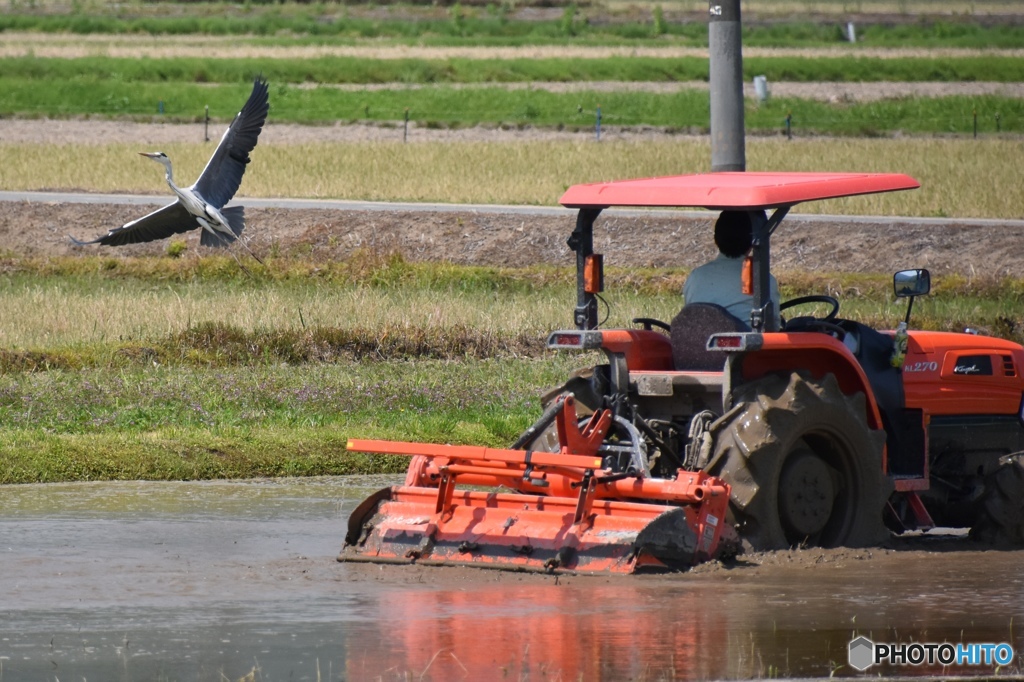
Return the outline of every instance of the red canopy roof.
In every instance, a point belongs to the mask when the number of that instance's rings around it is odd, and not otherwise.
[[[624,206],[663,207],[701,207],[718,210],[767,208],[792,205],[800,202],[916,188],[920,186],[916,180],[903,174],[838,173],[755,172],[719,172],[577,185],[570,187],[559,200],[562,205],[570,208]]]

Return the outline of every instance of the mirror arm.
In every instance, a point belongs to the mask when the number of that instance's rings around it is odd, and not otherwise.
[[[916,296],[910,296],[909,299],[908,306],[904,322],[909,328],[910,319],[913,306]]]

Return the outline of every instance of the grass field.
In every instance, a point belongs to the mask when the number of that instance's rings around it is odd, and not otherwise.
[[[569,368],[565,361],[551,359],[511,362],[464,360],[458,363],[422,360],[385,363],[347,363],[293,367],[258,366],[215,370],[142,368],[11,374],[0,375],[0,483],[114,479],[182,479],[355,473],[404,470],[405,460],[347,454],[345,447],[347,437],[402,438],[505,446],[535,419],[538,389],[559,382]]]
[[[599,111],[604,126],[653,126],[679,131],[708,132],[708,92],[685,88],[673,93],[637,91],[628,87],[618,91],[580,89],[572,92],[553,92],[542,89],[509,89],[497,86],[462,88],[442,86],[357,91],[325,87],[307,88],[275,83],[271,91],[272,121],[314,124],[372,121],[396,124],[407,115],[413,121],[426,126],[461,127],[481,124],[581,129],[594,129]],[[976,126],[984,136],[996,133],[1018,134],[1024,130],[1024,102],[1004,95],[920,97],[861,102],[832,102],[776,97],[764,103],[746,102],[746,130],[756,134],[782,134],[788,120],[797,135],[890,136],[894,134],[949,134],[971,137]],[[188,83],[132,83],[115,81],[55,80],[51,81],[0,77],[5,96],[0,105],[0,116],[67,118],[80,116],[127,117],[146,120],[201,121],[206,105],[214,112],[229,112],[244,98],[248,85],[204,85]]]
[[[102,257],[75,257],[74,268],[82,274],[64,274],[48,260],[28,262],[8,261],[7,268],[22,270],[6,278],[0,291],[0,314],[8,322],[0,332],[1,370],[18,370],[19,352],[49,359],[49,365],[64,368],[145,365],[222,366],[320,362],[331,360],[440,358],[543,357],[542,341],[550,330],[571,326],[575,274],[566,268],[498,268],[407,262],[396,256],[374,271],[303,276],[303,263],[271,260],[268,267],[244,277],[234,268],[210,268],[206,262],[218,257],[194,257],[181,269],[174,260],[127,259],[115,270],[103,267]],[[957,329],[968,325],[999,329],[998,316],[1018,317],[1024,302],[1024,280],[966,279],[951,275],[936,283],[934,295],[918,304],[915,320],[925,328]],[[602,318],[608,326],[627,326],[636,315],[670,320],[677,311],[686,269],[616,269],[610,270]],[[904,304],[892,301],[890,274],[820,275],[787,272],[781,283],[784,299],[831,290],[842,297],[844,314],[880,327],[892,326]],[[32,263],[48,271],[31,271]]]
[[[3,280],[0,313],[5,321],[0,354],[0,482],[144,478],[163,479],[348,473],[400,469],[402,461],[348,455],[343,448],[348,437],[390,438],[503,446],[537,417],[540,393],[597,358],[544,351],[541,342],[548,330],[567,326],[574,294],[566,273],[408,264],[396,261],[372,275],[317,283],[306,280],[249,280],[216,268],[204,269],[214,275],[171,278],[148,262],[139,262],[136,276],[104,270],[98,258],[80,258],[77,267],[93,275],[23,273]],[[1012,321],[1024,318],[1024,281],[968,282],[948,277],[932,296],[916,305],[915,328],[961,329],[966,325],[1020,340],[1024,334]],[[905,308],[891,299],[889,276],[791,276],[787,277],[783,298],[823,291],[857,291],[844,299],[844,314],[885,329],[901,318]],[[610,325],[623,325],[639,314],[670,319],[679,306],[679,285],[686,273],[618,271],[609,276]]]
[[[505,446],[538,416],[538,394],[595,357],[553,354],[541,347],[546,331],[571,324],[572,273],[543,269],[463,268],[390,259],[336,263],[311,278],[308,263],[275,259],[245,278],[227,258],[124,259],[111,269],[103,258],[27,259],[5,253],[0,305],[0,483],[136,478],[169,479],[401,471],[406,461],[350,455],[343,446],[349,436]],[[477,124],[589,129],[600,104],[604,125],[655,126],[682,132],[707,130],[707,93],[508,90],[503,83],[701,80],[708,68],[700,54],[623,57],[380,59],[355,56],[294,57],[293,50],[332,46],[612,46],[705,50],[707,3],[613,3],[545,8],[541,20],[525,21],[513,5],[399,6],[308,4],[101,3],[96,0],[11,0],[0,19],[0,116],[125,118],[197,121],[208,104],[216,121],[230,119],[258,70],[272,80],[270,122],[399,121],[406,113],[425,126],[455,127]],[[1018,173],[1024,110],[1014,97],[899,98],[870,103],[773,99],[749,110],[748,169],[902,171],[921,179],[924,189],[912,194],[806,207],[832,213],[1019,218],[1024,196]],[[657,143],[596,142],[356,144],[308,145],[261,142],[243,188],[247,195],[553,205],[566,186],[577,182],[707,170],[707,139],[682,136]],[[1023,81],[1020,54],[1024,41],[1024,22],[986,20],[987,15],[1021,16],[1020,2],[849,2],[768,2],[753,12],[743,38],[753,50],[785,46],[842,51],[838,56],[751,53],[745,77],[764,73],[772,80]],[[0,144],[0,189],[38,188],[167,193],[161,172],[134,163],[137,144]],[[1024,341],[1024,280],[974,281],[947,278],[915,310],[915,326],[937,329],[973,328]],[[889,275],[788,274],[783,298],[826,290],[844,292],[844,315],[890,328],[905,309],[891,299]],[[610,325],[625,325],[636,314],[671,319],[685,272],[609,271]],[[180,178],[194,179],[210,154],[210,144],[167,145]],[[262,59],[173,55],[174,44],[202,52],[218,41],[277,56]],[[842,29],[850,11],[889,17],[859,26],[857,45],[845,44]],[[401,83],[416,87],[372,91],[332,86]],[[109,44],[143,51],[123,57],[109,56]],[[825,18],[802,23],[778,19],[812,12]],[[928,50],[990,50],[932,58]],[[779,136],[788,116],[798,139]],[[145,52],[170,45],[171,54],[157,57]],[[982,138],[971,139],[976,111]],[[846,137],[801,139],[814,132]]]
[[[707,81],[709,68],[706,57],[611,56],[604,58],[488,58],[454,57],[446,59],[404,58],[386,59],[350,56],[260,59],[257,52],[251,58],[225,58],[214,60],[197,57],[134,59],[99,56],[73,58],[11,57],[0,59],[0,68],[7,79],[24,80],[82,82],[98,85],[111,81],[119,84],[142,83],[228,83],[250,83],[255,67],[271,82],[297,84],[382,84],[504,83],[618,81],[656,82]],[[749,81],[756,75],[765,75],[770,81],[815,82],[939,82],[980,81],[1014,83],[1024,80],[1024,60],[1014,54],[947,56],[940,61],[928,57],[865,55],[822,56],[812,59],[782,53],[776,56],[747,56],[744,60],[744,79]]]
[[[14,2],[0,18],[0,90],[0,116],[61,117],[165,117],[171,120],[196,120],[207,105],[223,120],[255,73],[262,72],[275,85],[271,99],[275,120],[308,123],[402,120],[406,115],[420,124],[457,127],[483,123],[577,128],[594,126],[598,108],[606,125],[649,126],[707,132],[708,94],[686,88],[671,94],[636,91],[626,84],[637,81],[667,83],[707,80],[705,8],[642,2],[632,8],[598,3],[580,7],[572,2],[521,18],[516,5],[428,7],[315,4],[212,4],[136,3],[126,7],[98,3]],[[1018,83],[1024,81],[1024,22],[1017,7],[1008,3],[933,3],[929,10],[906,1],[883,10],[874,3],[807,3],[799,4],[794,16],[823,15],[819,21],[793,19],[773,6],[754,10],[744,35],[744,80],[763,74],[772,82],[975,82]],[[1000,132],[1019,134],[1024,128],[1024,104],[1010,95],[959,96],[899,97],[871,103],[777,98],[747,108],[747,129],[762,133],[778,132],[786,121],[803,134],[878,136],[897,134],[974,134]],[[511,49],[514,54],[430,57],[402,57],[402,48],[423,49],[433,47]],[[531,47],[646,50],[609,56],[536,56]],[[575,83],[579,91],[509,90],[504,84]],[[864,13],[855,45],[845,40],[845,18]],[[389,89],[337,89],[336,85],[400,84]],[[585,83],[604,82],[604,89],[587,91]],[[466,84],[486,85],[478,88],[448,87]],[[691,50],[683,56],[666,50]]]
[[[316,40],[381,40],[438,44],[524,44],[563,43],[568,40],[607,44],[635,44],[653,40],[706,44],[706,5],[689,2],[665,3],[647,0],[638,2],[552,3],[529,19],[520,11],[531,3],[486,3],[469,0],[448,6],[362,5],[351,3],[134,3],[123,5],[95,2],[48,2],[11,0],[9,13],[0,16],[0,30],[25,30],[49,32],[175,35],[299,36]],[[868,45],[951,45],[982,48],[1019,46],[1024,28],[1020,24],[977,21],[989,16],[1020,16],[1020,5],[1009,0],[983,2],[836,2],[771,2],[747,7],[746,43],[752,45],[829,45],[845,40],[845,21],[862,16],[921,17],[916,21],[875,20],[860,25],[859,41]],[[817,21],[792,17],[825,18]]]
[[[259,144],[241,190],[247,196],[315,197],[366,200],[555,205],[562,192],[571,184],[634,177],[647,177],[709,170],[710,149],[706,139],[694,137],[640,142],[546,141],[495,143],[483,142],[402,144],[400,131],[394,143]],[[1024,187],[1017,179],[1017,160],[1024,155],[1024,142],[1018,139],[905,138],[901,139],[819,138],[788,140],[778,137],[747,139],[747,170],[902,172],[919,179],[923,188],[911,193],[801,204],[799,212],[878,215],[1019,218],[1024,204]],[[0,144],[0,187],[11,190],[87,188],[107,192],[167,193],[162,171],[138,155],[137,145],[67,145]],[[205,165],[213,143],[161,145],[172,158],[178,181],[191,182]]]

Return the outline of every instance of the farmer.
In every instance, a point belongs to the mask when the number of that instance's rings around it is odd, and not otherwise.
[[[752,294],[743,294],[743,275],[744,261],[752,246],[752,218],[758,213],[746,211],[724,210],[715,223],[714,239],[720,254],[711,261],[693,270],[686,280],[683,291],[685,304],[706,303],[717,304],[745,323],[749,323],[753,301]],[[775,316],[780,298],[777,281],[774,276],[770,276],[770,296],[773,306],[771,315]],[[758,217],[764,221],[763,210]]]

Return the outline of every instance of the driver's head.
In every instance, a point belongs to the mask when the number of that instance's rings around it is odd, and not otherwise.
[[[757,212],[747,211],[725,210],[720,215],[715,224],[714,239],[717,246],[722,254],[730,258],[737,258],[743,256],[750,250],[752,243],[752,218]],[[762,210],[759,217],[763,219],[764,214]]]

